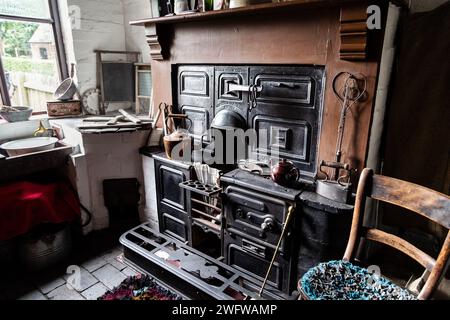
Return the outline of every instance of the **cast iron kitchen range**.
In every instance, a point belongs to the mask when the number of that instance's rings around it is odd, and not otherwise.
[[[151,272],[158,265],[156,272],[172,286],[184,278],[182,270],[167,261],[179,261],[178,257],[169,260],[167,250],[160,254],[160,245],[169,240],[197,260],[207,259],[215,271],[206,271],[196,264],[196,278],[183,285],[191,293],[203,287],[204,273],[215,274],[218,264],[245,278],[237,289],[249,296],[248,290],[254,293],[277,292],[269,298],[283,299],[295,297],[297,282],[308,269],[320,262],[340,258],[345,248],[350,228],[353,206],[326,198],[315,192],[316,163],[323,106],[324,67],[318,66],[276,66],[270,65],[224,66],[175,65],[173,69],[174,98],[173,115],[185,115],[191,122],[186,128],[198,150],[214,150],[215,138],[208,135],[208,130],[265,129],[268,145],[263,145],[259,139],[245,141],[248,150],[243,159],[234,158],[232,163],[210,165],[220,171],[219,184],[205,182],[199,164],[171,159],[163,152],[150,152],[144,148],[141,152],[154,158],[159,225],[162,241],[151,240],[156,234],[143,226],[122,236],[126,260]],[[223,291],[228,285],[222,275],[220,283],[202,293],[202,297],[222,298]],[[274,158],[276,148],[280,158]],[[249,278],[252,284],[246,287]]]
[[[243,314],[273,315],[285,312],[269,300],[450,300],[450,135],[448,99],[450,37],[441,31],[450,30],[450,0],[141,0],[123,2],[111,0],[77,0],[77,6],[68,10],[57,0],[34,1],[37,10],[30,16],[21,4],[29,0],[0,0],[0,15],[3,22],[0,63],[0,261],[0,300],[174,300],[163,308],[172,315]],[[73,22],[84,30],[65,37],[65,21],[82,13],[82,18]],[[186,300],[233,300],[229,302],[213,302],[213,309]]]

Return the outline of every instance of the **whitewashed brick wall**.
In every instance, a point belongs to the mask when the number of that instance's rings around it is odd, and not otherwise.
[[[144,221],[149,221],[153,229],[159,230],[158,221],[157,203],[156,184],[155,174],[154,159],[146,156],[142,156],[142,164],[144,177],[145,191],[145,201],[144,216],[140,219]]]
[[[103,191],[103,180],[108,179],[137,178],[140,184],[141,201],[139,205],[139,210],[140,218],[146,220],[144,215],[145,199],[144,180],[142,167],[139,152],[139,148],[145,144],[148,135],[148,131],[140,131],[131,133],[104,134],[100,135],[94,134],[87,134],[83,135],[83,140],[87,169],[87,174],[89,181],[88,185],[91,197],[91,205],[94,215],[91,227],[95,230],[106,228],[109,226],[109,220],[108,211],[104,204]]]
[[[148,18],[152,16],[152,11],[151,4],[150,0],[122,0],[124,11],[124,20],[125,22],[124,27],[125,33],[126,49],[130,51],[140,51],[142,54],[142,58],[143,62],[148,63],[150,62],[150,49],[146,41],[144,27],[134,26],[129,26],[129,21],[139,20],[141,19]]]

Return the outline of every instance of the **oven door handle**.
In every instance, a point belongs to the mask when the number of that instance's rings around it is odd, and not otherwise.
[[[242,248],[243,250],[254,254],[263,258],[266,258],[266,251],[265,247],[257,245],[251,242],[244,239],[242,239]]]
[[[248,85],[242,85],[231,83],[230,83],[228,87],[228,89],[227,93],[229,93],[235,91],[245,92],[249,92],[252,90],[252,86]],[[253,86],[254,89],[255,87],[256,92],[261,92],[263,88],[261,87],[263,86]]]
[[[284,88],[295,89],[299,87],[299,85],[295,83],[279,82],[277,83],[271,86],[274,86],[272,87]]]

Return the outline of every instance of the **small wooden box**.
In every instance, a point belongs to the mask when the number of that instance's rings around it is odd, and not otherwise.
[[[47,102],[47,108],[48,116],[53,117],[64,116],[68,116],[81,115],[82,113],[81,101],[77,100],[72,100],[68,101],[61,101]]]

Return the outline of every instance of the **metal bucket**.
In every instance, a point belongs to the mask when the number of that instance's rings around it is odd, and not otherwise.
[[[49,230],[32,233],[22,238],[19,243],[19,259],[25,267],[26,269],[34,271],[41,270],[62,261],[68,257],[71,251],[72,245],[71,229],[69,225],[63,225],[61,226],[54,226]]]

